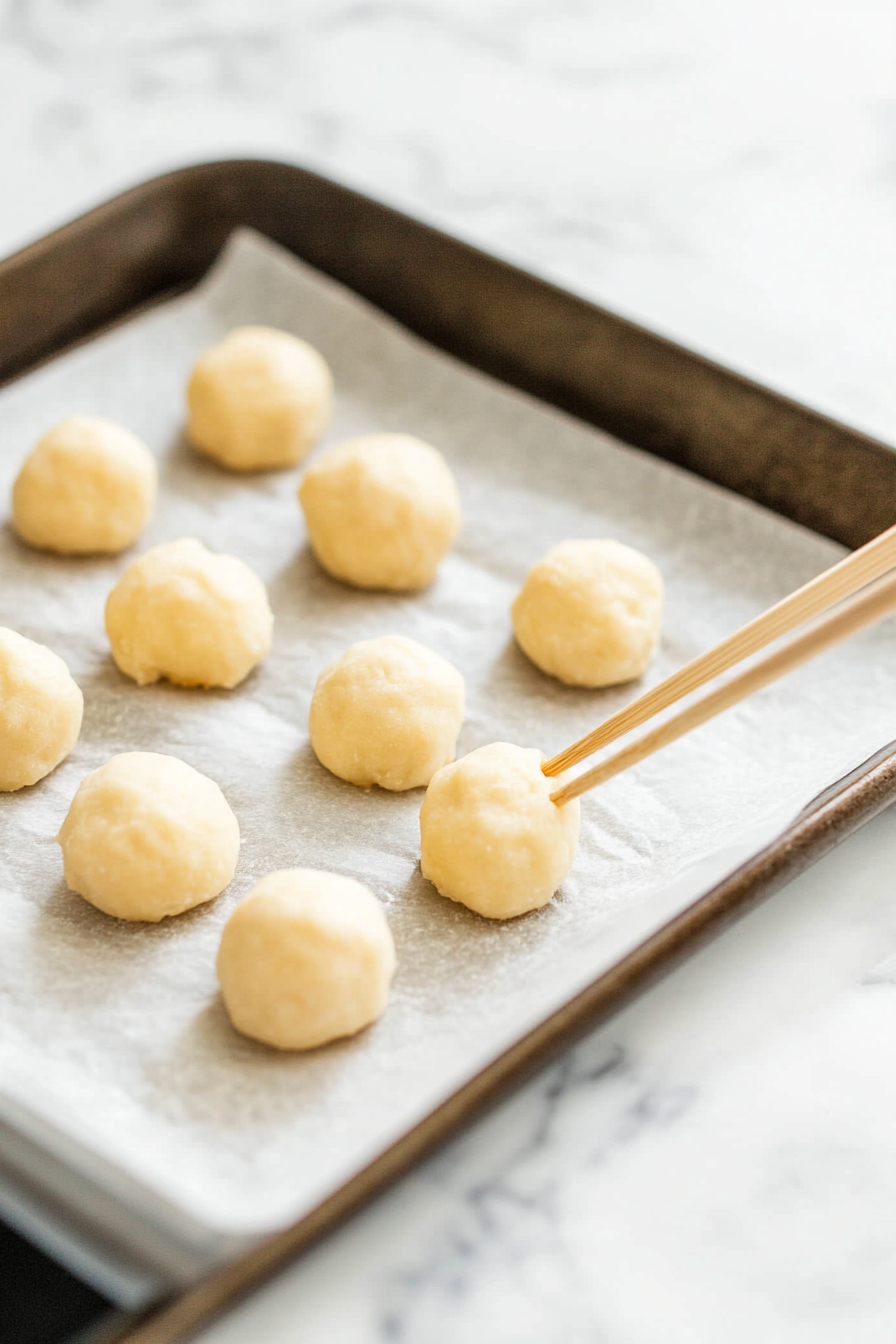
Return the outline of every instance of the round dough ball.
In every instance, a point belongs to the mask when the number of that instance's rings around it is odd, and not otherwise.
[[[187,390],[188,414],[187,434],[197,449],[233,470],[244,471],[290,467],[302,460],[326,428],[331,413],[333,382],[329,367],[315,348],[289,333],[258,325],[235,329],[201,356],[193,368]]]
[[[326,872],[300,868],[275,872],[263,878],[237,906],[224,928],[217,960],[217,971],[226,1008],[237,1031],[283,1050],[309,1049],[358,1032],[382,1015],[396,964],[394,945],[385,914],[371,890],[350,878]]]
[[[394,636],[362,641],[353,645],[319,675],[310,705],[309,730],[312,746],[322,764],[340,778],[365,788],[376,784],[394,792],[427,785],[436,771],[453,759],[464,712],[464,684],[462,676],[447,661],[412,639]]]
[[[559,781],[545,776],[541,768],[545,758],[540,751],[494,742],[439,770],[428,787],[420,814],[422,872],[443,895],[490,919],[507,919],[546,905],[562,882],[573,861],[579,833],[580,811],[578,799],[559,807],[549,798]]]
[[[434,579],[438,565],[456,537],[461,523],[460,499],[455,481],[441,453],[427,444],[406,434],[375,434],[347,441],[328,450],[306,471],[299,490],[311,547],[319,562],[332,576],[362,588],[408,591],[424,588]]]
[[[40,439],[24,462],[12,491],[12,522],[20,537],[32,546],[65,554],[115,553],[134,543],[151,517],[157,491],[157,467],[151,452],[133,433],[100,417],[72,416],[60,422]]]
[[[83,696],[63,660],[48,648],[4,627],[0,627],[0,791],[14,791],[37,782],[53,770],[71,752],[79,737],[83,713]]]
[[[163,678],[182,686],[235,688],[271,650],[273,619],[263,582],[240,559],[210,552],[196,539],[184,539],[152,548],[130,564],[110,594],[106,604],[105,621],[114,660],[121,671],[143,686]]]
[[[218,785],[176,757],[148,752],[132,752],[116,755],[85,778],[79,786],[57,839],[62,849],[66,884],[104,913],[126,920],[156,922],[214,899],[231,882],[239,855],[240,837],[238,824]]]
[[[570,685],[595,688],[626,682],[643,675],[659,637],[663,603],[663,580],[655,564],[637,550],[612,540],[567,540],[553,547],[530,571],[511,608],[515,633],[521,648],[540,669]]]

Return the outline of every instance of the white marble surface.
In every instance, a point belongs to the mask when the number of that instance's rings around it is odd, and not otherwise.
[[[896,443],[896,245],[896,14],[890,0],[483,0],[228,0],[0,0],[0,255],[128,184],[183,162],[238,153],[285,158],[314,165],[629,313],[850,422]],[[370,1344],[375,1341],[603,1344],[890,1344],[896,1334],[896,1071],[896,833],[888,813],[481,1123],[206,1337],[207,1344]]]

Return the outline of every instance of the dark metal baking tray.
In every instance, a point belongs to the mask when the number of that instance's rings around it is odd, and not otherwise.
[[[0,264],[0,383],[11,380],[106,326],[199,281],[234,228],[252,226],[366,298],[435,346],[634,445],[734,491],[848,546],[857,546],[896,521],[896,454],[887,446],[826,418],[602,309],[351,190],[294,166],[251,160],[207,164],[174,172],[125,193]],[[891,744],[814,801],[779,839],[688,908],[493,1063],[311,1214],[154,1312],[125,1336],[135,1344],[170,1344],[183,1339],[337,1225],[470,1119],[730,923],[838,844],[896,798],[896,747]]]

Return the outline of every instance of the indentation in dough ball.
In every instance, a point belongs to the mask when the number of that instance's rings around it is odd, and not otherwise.
[[[531,568],[511,610],[516,637],[524,652],[540,669],[568,684],[596,688],[625,682],[643,675],[659,637],[663,602],[663,583],[659,570],[648,558],[636,550],[613,540],[569,540],[555,546]]]
[[[335,577],[362,588],[412,590],[423,588],[433,580],[439,563],[455,539],[461,523],[460,499],[454,479],[441,453],[427,444],[406,434],[375,434],[344,442],[326,451],[305,473],[299,492],[311,546],[320,564]]]
[[[580,812],[578,799],[559,807],[549,797],[559,782],[544,775],[541,767],[545,758],[540,751],[494,742],[439,770],[428,787],[420,814],[422,873],[447,897],[488,918],[508,919],[546,905],[562,882],[573,861],[579,833]]]
[[[115,756],[81,782],[57,839],[63,853],[65,879],[69,887],[103,912],[121,919],[155,922],[214,899],[231,881],[239,855],[240,835],[237,821],[217,784],[176,757],[146,752],[131,752]]]
[[[178,685],[233,688],[270,652],[273,622],[265,587],[249,567],[235,557],[210,552],[196,539],[184,539],[152,548],[129,565],[107,599],[105,621],[114,660],[121,671],[143,686],[165,678]]]
[[[393,792],[427,785],[435,772],[453,759],[464,712],[464,679],[447,661],[414,640],[395,636],[357,642],[325,669],[318,678],[310,709],[309,730],[312,746],[322,764],[339,777],[363,788],[376,784]]]
[[[157,466],[151,453],[135,435],[110,421],[96,417],[72,416],[59,423],[41,438],[26,459],[14,484],[12,498],[14,527],[23,540],[36,547],[66,554],[114,553],[134,544],[152,513],[157,491]]]
[[[237,328],[202,355],[193,368],[187,391],[188,413],[188,436],[196,448],[234,470],[253,470],[289,467],[301,461],[322,434],[330,417],[333,383],[329,367],[315,348],[290,333],[260,326]]]
[[[353,1035],[377,1019],[383,1011],[396,964],[393,941],[384,912],[372,891],[354,880],[330,873],[301,868],[276,872],[262,879],[236,908],[224,929],[216,966],[226,1008],[235,1027],[243,1034],[281,1049],[310,1049],[341,1037]]]
[[[4,627],[0,627],[0,791],[13,791],[35,783],[47,775],[71,752],[79,737],[83,713],[83,696],[63,660],[48,648]]]

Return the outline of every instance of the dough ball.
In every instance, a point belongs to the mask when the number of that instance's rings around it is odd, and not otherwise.
[[[406,434],[375,434],[348,441],[326,451],[305,473],[299,492],[311,546],[320,564],[333,576],[362,588],[416,591],[432,582],[440,561],[454,541],[461,524],[460,499],[454,479],[441,453],[427,444]]]
[[[0,791],[14,791],[37,782],[48,774],[71,752],[79,737],[83,713],[83,696],[63,660],[48,648],[0,626]]]
[[[490,919],[508,919],[545,905],[563,881],[573,861],[579,833],[580,810],[578,799],[559,807],[549,797],[559,782],[542,774],[544,757],[540,751],[494,742],[439,770],[429,785],[420,814],[422,872],[443,895]]]
[[[189,438],[197,449],[234,470],[246,471],[290,467],[302,460],[323,432],[330,417],[333,383],[328,365],[314,347],[287,332],[259,326],[239,327],[202,355],[193,368],[187,390]]]
[[[660,635],[663,600],[663,582],[659,570],[647,557],[632,548],[612,540],[569,540],[556,545],[530,570],[512,608],[514,631],[522,650],[543,671],[570,685],[595,688],[616,685],[643,675]]]
[[[152,548],[130,564],[110,594],[106,604],[105,621],[114,660],[121,671],[143,686],[165,678],[177,685],[234,688],[271,650],[273,619],[264,585],[248,566],[235,557],[211,553],[196,539],[184,539]]]
[[[379,785],[387,790],[399,791],[427,785],[435,772],[453,759],[464,712],[464,678],[447,661],[414,640],[395,636],[356,642],[319,676],[310,707],[309,730],[312,746],[322,764],[339,777],[361,787]]]
[[[349,878],[326,872],[300,868],[272,873],[260,881],[234,911],[224,929],[217,960],[217,971],[226,1008],[237,1031],[280,1049],[309,1049],[358,1032],[382,1015],[396,964],[394,945],[383,909],[370,889]]]
[[[238,824],[218,785],[176,757],[146,752],[118,754],[82,780],[57,838],[63,853],[65,880],[69,887],[103,912],[125,920],[156,922],[213,899],[231,882],[239,854],[240,836]]]
[[[72,416],[60,422],[40,439],[27,458],[14,484],[12,498],[14,527],[23,540],[35,547],[65,554],[111,553],[123,550],[135,542],[152,514],[157,491],[157,466],[151,453],[135,435],[110,421],[96,417]]]

